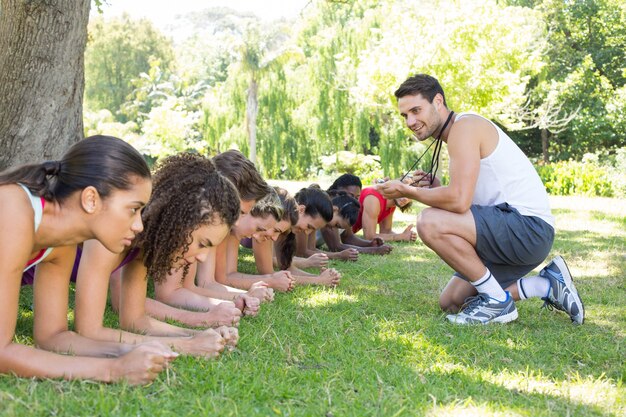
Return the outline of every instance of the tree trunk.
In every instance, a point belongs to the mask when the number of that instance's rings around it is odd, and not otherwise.
[[[256,122],[258,113],[258,99],[257,94],[258,90],[258,86],[254,76],[251,76],[250,84],[248,90],[246,112],[246,119],[250,150],[249,160],[256,165],[256,132],[257,126]]]
[[[548,145],[549,147],[549,131],[546,129],[541,129],[541,130],[542,152],[544,165],[549,163]]]
[[[0,4],[0,170],[16,164],[59,158],[69,146],[83,137],[82,102],[84,83],[84,53],[87,37],[87,27],[91,0],[2,0]]]

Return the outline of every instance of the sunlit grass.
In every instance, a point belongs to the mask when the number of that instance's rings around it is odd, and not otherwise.
[[[551,255],[564,255],[588,310],[584,326],[573,326],[563,313],[541,309],[541,300],[518,302],[519,320],[506,325],[457,327],[447,324],[438,306],[438,297],[453,271],[420,242],[396,244],[393,252],[386,257],[362,255],[356,263],[331,262],[343,275],[339,288],[299,287],[289,294],[277,294],[274,303],[263,306],[258,317],[241,320],[239,348],[212,362],[182,356],[149,387],[134,387],[80,382],[20,380],[10,376],[0,377],[0,415],[150,415],[291,416],[626,416],[626,288],[624,248],[626,241],[624,201],[556,198],[557,238]],[[15,341],[32,345],[32,288],[23,289]],[[255,269],[250,250],[241,249],[240,268],[249,273]],[[397,230],[414,221],[420,207],[398,217]],[[105,322],[115,325],[117,316],[107,309]]]
[[[316,307],[324,306],[328,306],[333,304],[337,304],[341,302],[348,302],[353,303],[358,302],[358,298],[352,295],[343,294],[337,291],[333,292],[319,292],[308,297],[307,299],[301,300],[301,304],[305,306]]]

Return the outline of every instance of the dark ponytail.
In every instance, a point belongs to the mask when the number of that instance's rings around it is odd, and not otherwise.
[[[8,169],[0,174],[0,185],[15,183],[20,183],[26,186],[35,194],[43,197],[47,200],[62,202],[70,195],[89,186],[94,186],[102,198],[106,198],[115,189],[125,190],[131,188],[133,177],[150,178],[150,171],[142,155],[130,145],[122,140],[114,137],[98,135],[82,140],[73,145],[63,156],[60,161],[48,161],[38,164],[30,164]]]
[[[291,231],[287,233],[280,235],[275,243],[276,247],[276,256],[278,265],[281,270],[286,270],[290,267],[296,252],[296,245],[295,234]]]
[[[290,227],[289,231],[279,236],[276,242],[276,256],[279,268],[282,270],[286,270],[290,267],[296,251],[296,243],[295,236]],[[295,226],[298,222],[299,216],[295,199],[289,195],[285,189],[278,187],[273,187],[282,204],[283,212],[283,216],[281,220],[289,220],[291,226]]]
[[[340,188],[346,188],[350,186],[356,186],[362,189],[362,183],[359,177],[355,175],[349,173],[345,173],[338,177],[331,185],[328,189],[328,193],[333,190],[337,190]]]
[[[306,207],[304,213],[313,217],[321,216],[326,222],[330,222],[333,217],[333,207],[330,198],[327,193],[318,188],[320,186],[309,186],[311,187],[301,189],[295,196],[297,203]]]
[[[328,192],[331,198],[333,206],[338,208],[339,213],[342,217],[348,221],[352,227],[357,221],[360,208],[360,204],[356,199],[346,192],[332,190]]]

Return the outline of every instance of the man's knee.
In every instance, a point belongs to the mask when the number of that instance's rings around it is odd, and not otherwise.
[[[438,214],[438,210],[430,208],[426,208],[419,213],[416,223],[416,228],[419,236],[422,240],[426,242],[435,237],[440,233],[438,226],[440,223]]]
[[[439,305],[442,311],[452,313],[456,313],[459,311],[460,307],[453,299],[450,295],[445,293],[440,294],[439,301]]]

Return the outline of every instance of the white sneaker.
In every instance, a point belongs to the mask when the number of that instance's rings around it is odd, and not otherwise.
[[[506,323],[517,319],[518,313],[514,302],[509,292],[505,291],[507,296],[506,300],[501,302],[490,297],[486,294],[480,293],[476,296],[467,298],[461,310],[458,314],[447,315],[447,319],[451,322],[457,324],[487,324],[495,322],[498,323]]]
[[[540,271],[539,275],[549,280],[550,287],[546,296],[541,299],[545,301],[543,307],[550,309],[556,308],[567,313],[572,321],[577,324],[582,324],[584,321],[584,306],[575,287],[567,265],[561,256],[557,256],[547,265]]]

